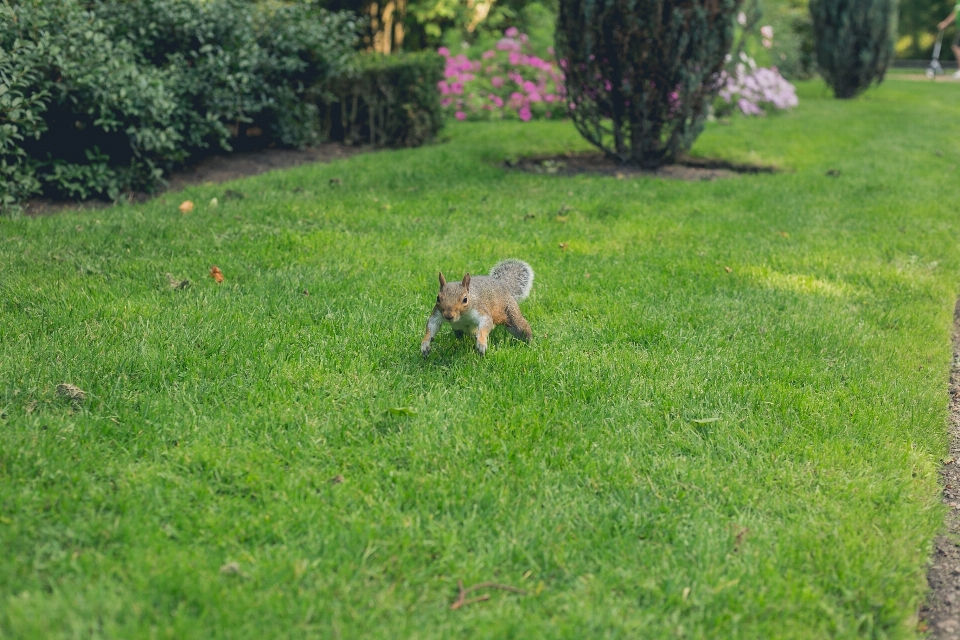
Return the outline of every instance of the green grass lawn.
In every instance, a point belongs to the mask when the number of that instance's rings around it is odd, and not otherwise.
[[[856,101],[834,101],[818,83],[800,86],[801,106],[788,115],[709,125],[694,153],[779,165],[785,172],[704,182],[533,175],[506,171],[497,164],[507,156],[586,148],[569,123],[451,124],[447,143],[299,168],[81,215],[0,220],[0,638],[271,638],[916,637],[916,613],[925,591],[925,564],[942,517],[936,471],[944,454],[951,319],[960,279],[960,86],[890,81]],[[443,328],[427,361],[418,355],[423,328],[437,292],[437,272],[480,274],[504,257],[525,258],[537,272],[532,298],[521,305],[536,335],[529,347],[497,328],[485,360]],[[495,581],[527,590],[526,596],[495,590],[489,600],[451,611],[458,583]],[[72,406],[54,394],[62,381],[89,393],[83,406]],[[227,279],[219,286],[206,274],[215,263]],[[185,216],[176,207],[187,197],[198,206]],[[193,284],[174,291],[166,274]]]

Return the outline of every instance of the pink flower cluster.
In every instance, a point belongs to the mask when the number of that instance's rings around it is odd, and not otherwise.
[[[437,50],[446,60],[445,79],[438,83],[442,107],[459,120],[485,120],[517,117],[522,121],[563,115],[565,94],[562,73],[553,60],[546,60],[529,53],[528,37],[511,26],[493,49],[483,52],[480,60],[471,60],[464,54],[454,56],[443,46]]]
[[[718,95],[728,103],[736,103],[737,108],[746,115],[764,115],[766,108],[785,110],[797,106],[798,100],[795,88],[791,83],[781,76],[776,67],[757,67],[752,59],[741,53],[742,62],[737,64],[732,72],[722,71],[720,78],[721,88]]]

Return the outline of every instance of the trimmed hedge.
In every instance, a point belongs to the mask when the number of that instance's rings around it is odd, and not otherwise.
[[[437,85],[443,79],[445,62],[441,56],[431,51],[389,56],[377,55],[361,55],[359,67],[355,72],[346,74],[332,83],[322,100],[325,130],[329,138],[352,144],[364,143],[380,146],[408,147],[417,146],[434,138],[443,125],[443,117]]]
[[[202,153],[272,141],[287,145],[300,145],[320,139],[316,88],[353,69],[359,21],[350,13],[330,13],[310,3],[287,5],[229,0],[100,0],[92,3],[75,0],[16,0],[0,5],[0,209],[40,193],[58,197],[116,197],[125,190],[156,188],[164,171]]]

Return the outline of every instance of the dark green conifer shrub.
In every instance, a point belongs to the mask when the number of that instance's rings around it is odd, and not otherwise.
[[[701,131],[718,88],[717,79],[734,38],[734,19],[742,0],[560,0],[556,37],[557,54],[563,68],[571,117],[582,136],[613,158],[653,168],[672,161],[689,148]]]
[[[815,45],[816,66],[837,98],[852,98],[868,88],[872,82],[881,82],[894,53],[894,41],[896,34],[897,0],[811,0],[810,5]]]

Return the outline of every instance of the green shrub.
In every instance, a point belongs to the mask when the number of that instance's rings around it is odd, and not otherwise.
[[[164,171],[206,152],[271,141],[295,146],[316,140],[320,136],[313,88],[350,69],[357,39],[357,21],[348,14],[333,14],[306,3],[291,5],[256,5],[238,0],[101,0],[92,4],[73,0],[25,0],[0,4],[0,206],[8,206],[38,192],[67,197],[118,196],[123,190],[156,188]]]
[[[752,47],[748,47],[747,52],[760,66],[775,66],[784,77],[790,80],[807,79],[815,73],[815,66],[813,58],[813,44],[812,23],[807,0],[759,0],[759,5],[762,11],[758,26],[768,25],[772,27],[775,35],[769,48],[763,47],[759,38],[755,38]]]
[[[561,60],[572,118],[580,133],[591,143],[622,162],[632,162],[652,168],[672,161],[682,152],[688,149],[701,131],[719,87],[718,78],[734,38],[734,18],[741,4],[740,0],[560,0],[556,32],[557,58]]]
[[[12,52],[0,48],[0,209],[8,207],[38,191],[41,185],[35,174],[37,164],[22,147],[26,139],[38,139],[47,128],[42,116],[49,94],[37,87],[40,83],[39,66],[31,59],[37,55],[33,47],[22,47]]]
[[[815,54],[817,67],[837,98],[852,98],[869,87],[871,83],[882,81],[887,67],[893,56],[897,14],[897,0],[811,0],[810,7],[815,39]]]
[[[433,51],[390,56],[374,55],[362,56],[358,70],[343,76],[332,83],[322,100],[326,129],[330,137],[352,144],[365,143],[381,146],[417,146],[433,138],[444,124],[437,85],[443,78],[445,60]]]

